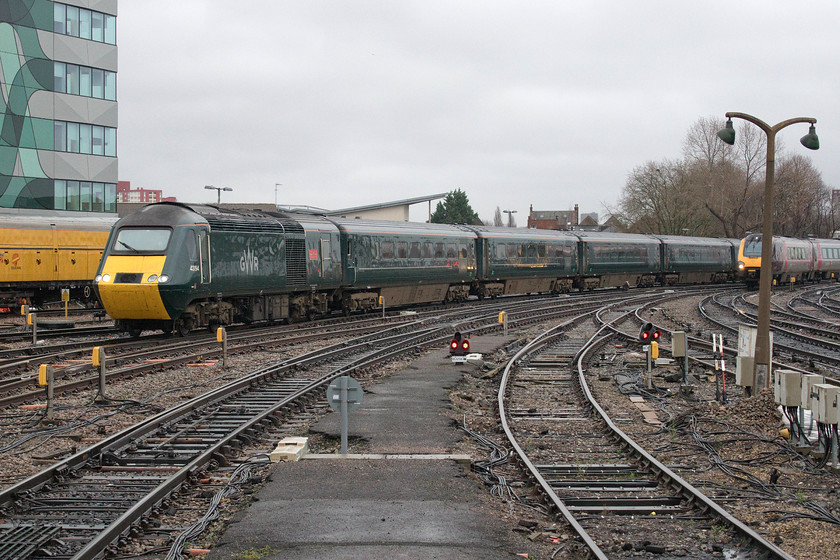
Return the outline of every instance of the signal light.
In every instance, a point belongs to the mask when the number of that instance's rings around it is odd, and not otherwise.
[[[469,351],[470,345],[468,339],[463,337],[460,332],[456,332],[453,337],[450,343],[450,354],[459,356],[466,355]]]
[[[642,327],[639,334],[639,340],[644,343],[647,343],[653,341],[657,341],[661,338],[661,333],[659,329],[654,327],[651,323],[645,323]]]

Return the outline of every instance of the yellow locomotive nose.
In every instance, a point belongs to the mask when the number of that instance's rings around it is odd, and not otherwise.
[[[120,256],[110,255],[106,260],[102,268],[102,272],[95,281],[104,308],[113,319],[154,319],[167,320],[171,319],[165,308],[159,292],[159,285],[168,279],[162,272],[166,257],[161,255],[151,256]]]

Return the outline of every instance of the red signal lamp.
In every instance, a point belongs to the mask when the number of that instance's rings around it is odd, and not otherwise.
[[[469,351],[470,345],[468,339],[463,337],[460,332],[456,332],[453,337],[450,343],[450,354],[459,356],[467,354]]]

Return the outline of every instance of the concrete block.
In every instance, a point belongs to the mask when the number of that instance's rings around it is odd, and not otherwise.
[[[271,462],[288,461],[298,461],[309,451],[308,442],[308,438],[304,437],[286,437],[278,443],[274,451],[271,452],[270,457]]]

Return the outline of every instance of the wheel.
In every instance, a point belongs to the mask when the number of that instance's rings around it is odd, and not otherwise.
[[[178,336],[185,337],[192,331],[193,321],[190,319],[182,319],[175,322],[175,331]]]

